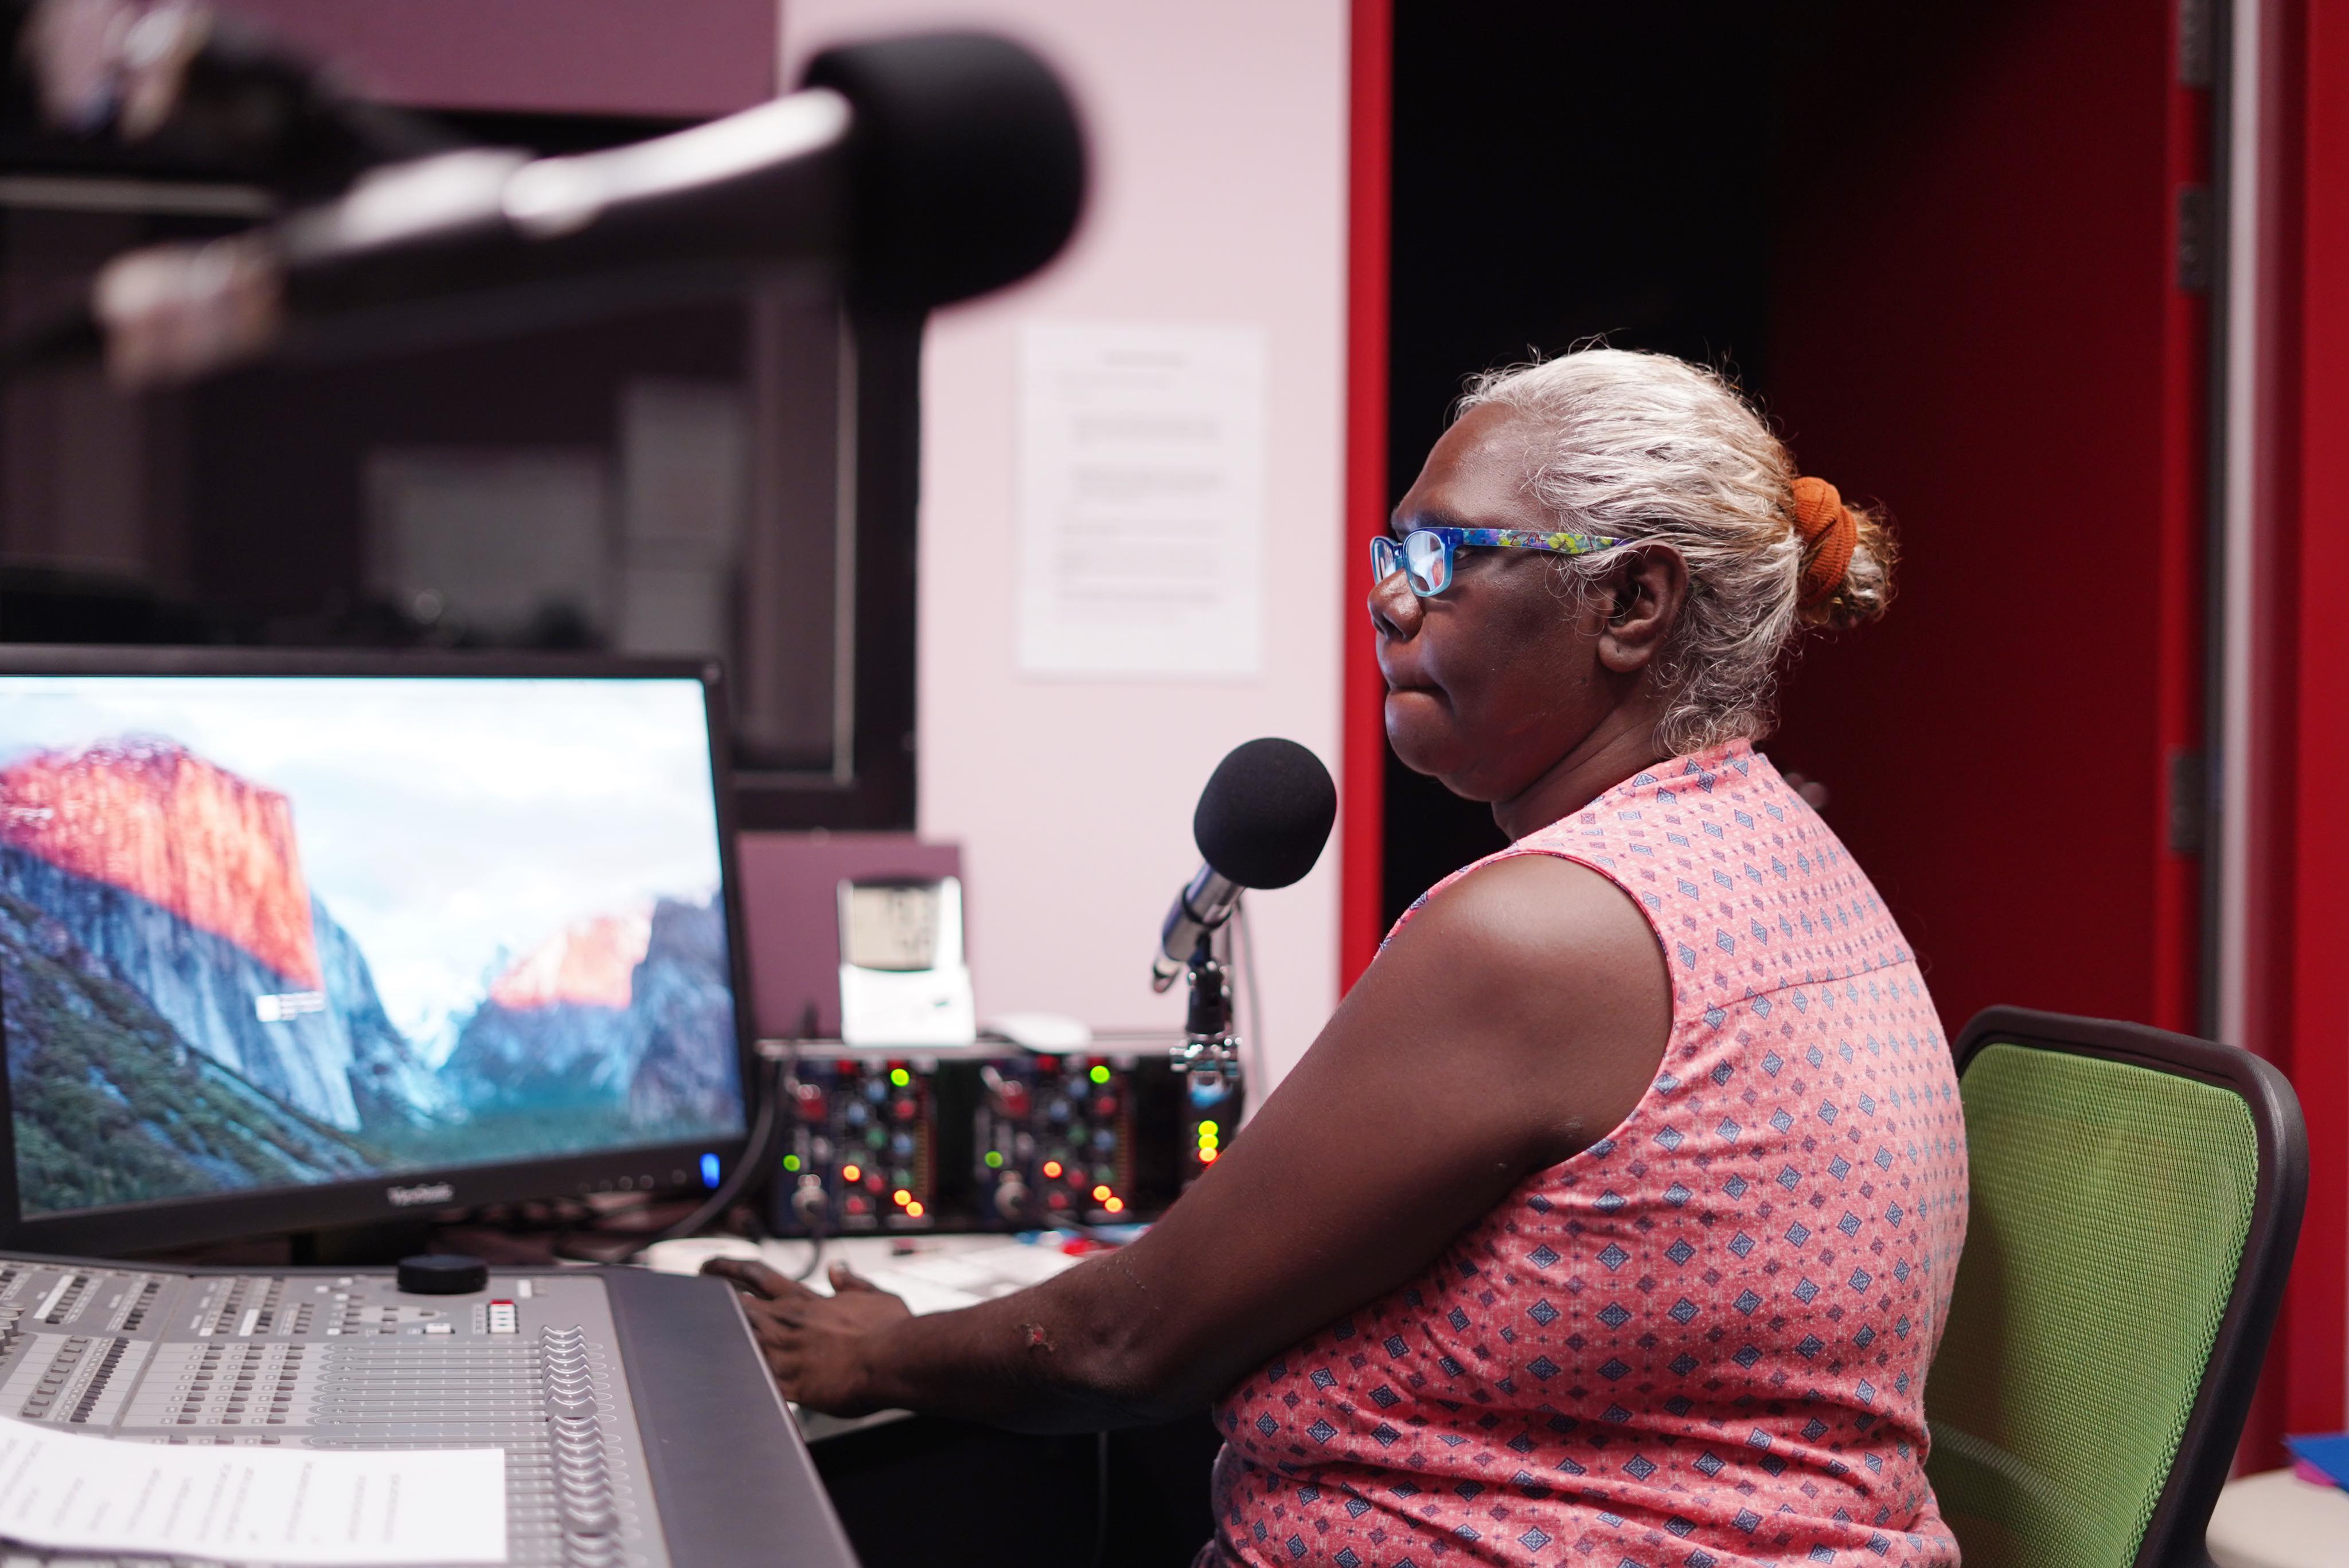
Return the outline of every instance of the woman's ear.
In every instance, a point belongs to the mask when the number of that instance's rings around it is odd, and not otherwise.
[[[1599,634],[1598,654],[1602,665],[1615,673],[1630,674],[1644,669],[1661,651],[1684,607],[1688,584],[1687,566],[1679,551],[1667,544],[1633,545],[1624,550],[1612,571],[1595,587],[1609,613]]]

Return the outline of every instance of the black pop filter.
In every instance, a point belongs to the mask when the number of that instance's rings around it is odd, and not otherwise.
[[[1297,883],[1313,868],[1333,826],[1338,803],[1334,784],[1324,764],[1304,746],[1282,738],[1261,738],[1237,746],[1219,763],[1201,794],[1194,818],[1195,841],[1206,864],[1231,882],[1251,889],[1275,889]]]

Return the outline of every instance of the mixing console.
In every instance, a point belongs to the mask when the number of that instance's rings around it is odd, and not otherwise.
[[[404,1295],[387,1272],[200,1272],[119,1263],[17,1258],[0,1261],[0,1415],[129,1442],[351,1449],[501,1447],[507,1455],[510,1562],[552,1568],[686,1568],[725,1563],[847,1562],[832,1521],[733,1303],[716,1281],[674,1280],[630,1270],[493,1272],[485,1290],[457,1295]],[[796,1503],[752,1541],[713,1538],[692,1499],[672,1516],[679,1478],[701,1489],[731,1469],[735,1523],[772,1505],[778,1487]],[[647,1442],[647,1398],[659,1407],[671,1485]],[[639,1375],[647,1358],[675,1369],[667,1384],[646,1388]]]

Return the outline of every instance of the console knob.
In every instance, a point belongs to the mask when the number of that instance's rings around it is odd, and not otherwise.
[[[400,1260],[397,1269],[397,1289],[403,1293],[445,1295],[474,1293],[487,1289],[489,1266],[480,1259],[458,1254],[421,1254]]]

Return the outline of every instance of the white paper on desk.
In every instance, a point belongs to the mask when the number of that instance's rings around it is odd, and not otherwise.
[[[47,1549],[347,1568],[399,1564],[499,1563],[507,1560],[503,1449],[340,1451],[132,1443],[51,1430],[36,1424],[0,1417],[0,1537]]]
[[[1261,674],[1268,349],[1265,330],[1252,326],[1034,323],[1022,328],[1019,368],[1019,660],[1024,674],[1083,677],[1246,679]]]

